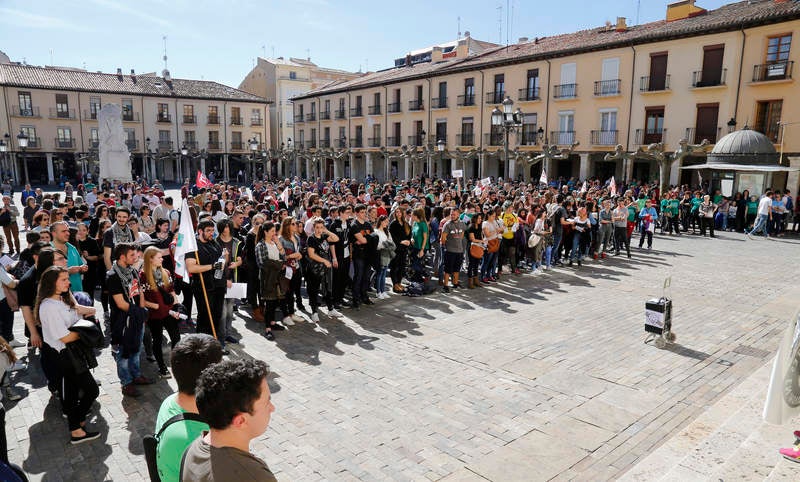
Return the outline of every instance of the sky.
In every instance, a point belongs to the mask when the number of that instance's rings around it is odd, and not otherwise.
[[[433,0],[407,0],[401,1],[371,0],[135,0],[0,0],[0,49],[14,61],[24,61],[28,64],[66,66],[113,73],[120,67],[126,75],[133,68],[137,74],[162,71],[165,35],[169,70],[174,78],[214,80],[235,88],[252,68],[257,57],[307,57],[320,66],[355,71],[377,70],[392,67],[394,59],[404,57],[405,52],[456,39],[459,31],[469,31],[473,38],[497,43],[516,42],[519,37],[539,37],[601,26],[619,16],[627,17],[629,25],[641,23],[664,19],[668,0]],[[731,2],[723,0],[697,0],[697,5],[710,10]]]

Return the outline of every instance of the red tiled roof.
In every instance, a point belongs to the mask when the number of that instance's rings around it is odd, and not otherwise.
[[[268,100],[213,81],[173,79],[169,83],[161,77],[150,75],[139,75],[135,76],[88,72],[88,71],[29,66],[14,64],[0,64],[0,85],[17,87],[119,94],[124,95],[133,95],[251,102],[270,103]]]

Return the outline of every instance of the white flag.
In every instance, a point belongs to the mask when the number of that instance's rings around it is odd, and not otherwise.
[[[763,413],[764,420],[773,424],[784,424],[800,414],[800,388],[798,388],[798,363],[796,363],[800,348],[800,310],[790,320],[780,343],[774,360]]]
[[[197,247],[195,235],[192,223],[187,200],[183,199],[181,210],[180,223],[174,256],[175,260],[175,274],[182,277],[185,282],[189,282],[189,274],[186,269],[185,260],[185,256],[189,253],[196,251]]]
[[[587,181],[585,181],[582,186],[580,192],[582,194],[586,193],[587,191]]]
[[[617,189],[614,176],[612,176],[612,177],[609,184],[610,191],[612,196],[616,196],[617,192]]]
[[[548,184],[548,181],[545,169],[543,167],[539,181],[540,183],[544,184]]]

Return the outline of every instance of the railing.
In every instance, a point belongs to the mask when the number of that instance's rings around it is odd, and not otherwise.
[[[171,141],[167,141],[159,140],[157,143],[158,149],[164,151],[172,151],[173,142]]]
[[[456,146],[475,146],[474,133],[463,133],[456,135]]]
[[[379,105],[368,106],[368,114],[371,115],[380,115],[381,113],[381,106]]]
[[[525,130],[521,132],[518,136],[519,145],[524,146],[530,146],[537,145],[538,141],[538,134],[535,123],[530,130]]]
[[[399,147],[401,139],[398,135],[398,137],[387,137],[387,146],[390,147]]]
[[[139,122],[140,120],[139,113],[137,112],[129,112],[127,113],[123,111],[122,117],[122,121],[125,122]]]
[[[89,143],[90,149],[99,149],[99,140],[94,140],[90,139]]]
[[[618,130],[591,130],[591,145],[600,145],[604,146],[615,145],[617,144],[618,134]]]
[[[708,127],[700,128],[694,127],[696,128],[686,128],[685,137],[689,143],[696,144],[700,144],[706,138],[711,144],[715,144],[722,132],[722,127]]]
[[[310,149],[318,147],[317,146],[316,140],[308,140],[310,141],[305,141],[305,145],[306,149]]]
[[[331,146],[331,142],[330,139],[320,139],[319,144],[321,149],[322,148],[328,148]]]
[[[52,119],[76,119],[75,109],[60,110],[56,108],[49,108],[49,117]]]
[[[298,114],[294,115],[294,121],[297,123],[303,123],[305,118],[306,117],[302,114]]]
[[[320,121],[321,120],[330,120],[330,111],[321,111],[319,114]]]
[[[540,99],[539,94],[539,87],[534,87],[536,88],[531,88],[519,89],[518,100],[521,101],[532,101]]]
[[[448,138],[446,134],[442,135],[436,135],[434,141],[434,145],[436,146],[441,141],[446,147],[448,143]]]
[[[71,149],[75,148],[75,138],[55,138],[54,144],[56,149]]]
[[[363,112],[361,107],[350,108],[350,117],[361,117],[363,116]]]
[[[409,103],[409,111],[419,111],[423,110],[424,107],[423,102],[420,98],[415,100],[410,100]]]
[[[577,84],[560,84],[558,85],[554,85],[554,91],[553,98],[559,99],[560,98],[573,98],[577,97]]]
[[[484,143],[490,146],[502,146],[504,143],[504,134],[501,132],[495,132],[493,133],[488,133],[484,134]]]
[[[207,124],[210,125],[219,125],[219,116],[217,115],[208,115],[207,120]]]
[[[422,134],[417,134],[419,135],[413,135],[408,137],[408,144],[411,146],[422,146],[424,140]]]
[[[791,79],[794,61],[780,61],[766,64],[755,65],[753,73],[753,82],[759,82],[777,80]]]
[[[486,97],[486,102],[493,104],[498,104],[502,103],[505,97],[505,91],[494,91],[492,92],[487,92]]]
[[[603,80],[594,82],[594,96],[604,96],[619,95],[621,92],[621,79],[614,79],[612,80]]]
[[[698,88],[699,87],[705,87],[725,85],[726,81],[727,69],[723,68],[719,73],[704,71],[697,71],[693,72],[692,87]]]
[[[362,148],[363,146],[363,142],[362,138],[355,138],[350,140],[350,147],[355,148]]]
[[[396,103],[391,103],[387,104],[387,112],[390,113],[397,113],[401,112],[401,103],[399,102],[394,102]]]
[[[236,125],[240,126],[243,125],[243,120],[241,116],[232,116],[230,119],[230,125]]]
[[[12,111],[12,116],[19,117],[40,117],[39,107],[33,106],[29,107],[21,108],[15,105]]]
[[[231,150],[244,150],[244,142],[242,141],[231,141]]]
[[[443,97],[439,98],[435,98],[431,98],[431,108],[434,109],[442,109],[447,108],[447,97]]]
[[[457,105],[460,106],[474,106],[475,104],[475,95],[473,94],[466,94],[464,95],[460,95],[458,96]]]
[[[659,128],[654,128],[650,129],[637,129],[635,132],[635,145],[646,145],[663,142],[666,137],[667,128],[657,129]]]
[[[156,122],[163,123],[171,123],[171,115],[167,113],[158,113],[156,117],[157,117]]]
[[[211,150],[220,150],[221,148],[220,142],[218,141],[208,141],[208,149]]]
[[[316,121],[316,114],[315,112],[311,112],[313,113],[306,114],[306,121],[308,122],[312,122]]]
[[[346,119],[346,111],[344,110],[339,110],[335,111],[335,119],[339,120],[344,119]]]
[[[278,76],[279,81],[280,80],[285,80],[300,81],[307,82],[311,80],[307,77],[300,77],[288,75],[282,75]]]
[[[139,150],[139,141],[135,139],[127,139],[125,142],[127,146],[129,151]]]
[[[196,151],[198,146],[198,145],[197,141],[185,141],[182,143],[182,147],[186,147],[189,151]]]
[[[90,110],[84,110],[83,113],[83,120],[97,120],[98,115],[99,113],[99,109],[97,109],[97,110],[93,112]]]
[[[575,131],[551,131],[549,141],[558,145],[570,145],[574,143],[575,139]]]
[[[382,143],[382,138],[378,137],[374,137],[372,138],[368,138],[368,146],[371,147],[380,147]]]
[[[346,139],[338,139],[337,141],[336,139],[336,143],[338,147],[339,148],[345,148],[347,147],[347,143]]]
[[[663,77],[657,78],[649,76],[642,76],[640,79],[640,92],[653,92],[669,90],[670,88],[670,75],[668,74]]]
[[[28,140],[28,144],[27,149],[39,149],[43,147],[42,144],[40,137],[29,137]]]
[[[251,117],[250,124],[252,126],[262,126],[263,124],[263,119],[259,117]]]
[[[197,123],[196,119],[197,119],[195,115],[183,115],[183,124],[195,124]]]

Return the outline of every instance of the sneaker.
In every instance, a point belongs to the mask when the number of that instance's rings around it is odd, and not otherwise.
[[[14,339],[8,344],[13,348],[17,348],[24,347],[28,344],[27,343],[17,340],[18,339]]]
[[[168,379],[172,378],[172,376],[169,371],[165,368],[165,369],[159,371],[159,377],[162,379]]]
[[[12,366],[9,370],[14,371],[26,370],[27,368],[27,364],[26,364],[20,360],[17,360]]]
[[[338,311],[334,308],[334,309],[329,310],[328,315],[332,317],[338,318],[343,317],[343,314]]]
[[[271,330],[276,331],[282,331],[286,330],[286,327],[280,324],[276,323],[271,325],[270,326]]]
[[[21,399],[22,395],[17,392],[10,387],[6,387],[4,390],[4,397],[10,401],[17,401]]]
[[[272,331],[265,331],[263,334],[263,336],[267,339],[271,341],[273,341],[275,340],[274,333],[273,335]]]
[[[450,293],[450,288],[447,286],[443,286],[442,288],[442,292],[445,293]]]
[[[143,376],[139,376],[133,379],[133,384],[136,385],[146,385],[153,384],[153,381]]]
[[[228,336],[226,336],[225,341],[233,344],[237,344],[241,341],[230,335]]]
[[[133,397],[135,398],[140,396],[141,393],[137,390],[133,383],[132,383],[122,387],[122,391],[123,395]]]
[[[783,457],[794,462],[800,463],[800,450],[796,447],[792,447],[788,448],[782,448],[778,451]]]
[[[301,316],[295,313],[291,314],[293,315],[290,315],[292,320],[295,322],[302,322],[306,320]]]
[[[362,304],[369,305],[374,305],[374,302],[370,299],[369,298],[365,298],[362,302]]]
[[[86,431],[84,436],[76,437],[72,436],[70,442],[71,445],[77,445],[89,441],[94,440],[100,437],[100,432],[90,432]]]
[[[314,312],[311,316],[311,321],[315,323],[318,323],[319,321],[319,317],[318,313]]]
[[[283,318],[282,323],[286,326],[292,326],[295,324],[291,316],[287,316]]]

